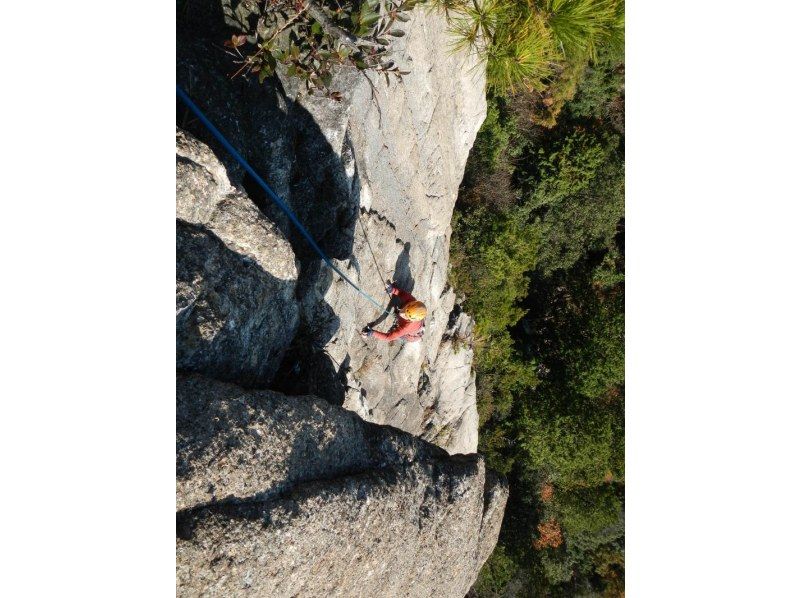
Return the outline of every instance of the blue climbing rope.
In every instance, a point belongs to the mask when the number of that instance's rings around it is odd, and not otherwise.
[[[377,300],[364,291],[336,266],[319,246],[288,206],[256,172],[210,121],[179,85],[176,85],[177,95],[181,100],[194,114],[231,155],[254,179],[266,192],[272,200],[287,216],[329,268],[333,270],[359,293],[375,305],[382,311],[387,312]]]

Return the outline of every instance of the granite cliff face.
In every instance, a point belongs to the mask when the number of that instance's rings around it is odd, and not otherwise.
[[[287,203],[338,267],[369,294],[389,304],[382,287],[388,277],[428,305],[425,335],[420,343],[383,343],[358,335],[365,323],[386,330],[393,321],[329,270],[253,181],[179,103],[177,107],[176,164],[178,435],[177,447],[178,571],[179,595],[464,595],[495,544],[507,493],[504,481],[486,472],[477,450],[478,422],[471,348],[473,323],[447,284],[451,216],[469,150],[485,115],[484,74],[467,56],[448,54],[444,18],[417,7],[395,47],[395,62],[412,73],[387,85],[354,70],[337,73],[333,86],[344,93],[341,102],[303,95],[289,79],[264,83],[229,79],[231,61],[218,47],[231,31],[221,7],[210,0],[200,0],[178,22],[177,81]]]
[[[178,377],[178,522],[177,563],[178,595],[343,596],[465,596],[497,540],[508,491],[504,482],[486,472],[480,454],[449,456],[444,450],[397,430],[365,422],[355,414],[314,397],[288,397],[269,391],[245,391],[236,386],[193,375]]]
[[[360,328],[379,317],[381,312],[328,270],[265,195],[181,105],[178,111],[178,124],[209,146],[221,163],[207,169],[225,184],[223,171],[259,207],[267,223],[275,222],[299,259],[295,293],[298,312],[297,331],[282,295],[276,315],[287,312],[287,327],[274,329],[275,345],[265,346],[251,359],[273,361],[285,351],[286,357],[276,383],[283,391],[313,393],[351,409],[369,421],[391,425],[433,441],[453,453],[468,453],[477,450],[477,422],[469,318],[455,307],[456,297],[447,284],[451,216],[469,150],[485,115],[484,72],[463,54],[448,54],[445,18],[420,8],[413,11],[404,36],[396,40],[395,61],[410,73],[400,82],[369,81],[362,72],[343,70],[332,85],[345,93],[341,103],[300,93],[291,80],[258,86],[255,81],[230,80],[231,58],[217,48],[226,31],[222,11],[200,2],[178,29],[178,81],[291,208],[342,270],[370,294],[382,301],[384,279],[391,278],[427,304],[430,313],[422,343],[390,345],[359,337]],[[261,377],[240,381],[255,386],[271,386],[275,377],[272,367],[262,366]],[[391,317],[378,324],[385,329],[391,324]],[[239,362],[239,355],[219,358]]]
[[[176,137],[176,237],[177,243],[176,298],[177,368],[203,372],[224,380],[253,383],[271,379],[283,358],[286,346],[285,337],[291,337],[297,329],[299,310],[295,297],[298,268],[290,245],[274,224],[264,216],[246,195],[232,186],[222,165],[208,147],[179,130]]]

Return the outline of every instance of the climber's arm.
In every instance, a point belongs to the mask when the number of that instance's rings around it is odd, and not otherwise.
[[[372,331],[371,336],[380,340],[391,341],[400,338],[405,334],[405,330],[409,324],[398,324],[394,329],[387,333],[376,331]]]

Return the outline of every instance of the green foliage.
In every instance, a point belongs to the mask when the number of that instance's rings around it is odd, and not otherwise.
[[[542,239],[538,266],[545,273],[569,268],[588,252],[612,248],[620,222],[624,217],[624,164],[619,154],[619,139],[611,133],[595,134],[577,130],[550,149],[539,149],[537,157],[537,171],[525,183],[531,190],[525,206],[539,214],[539,229]]]
[[[602,143],[596,138],[581,131],[571,134],[556,144],[555,148],[549,151],[543,148],[538,151],[538,180],[535,192],[528,203],[533,207],[553,205],[562,202],[564,198],[582,192],[589,188],[607,157],[608,152]]]
[[[584,397],[595,398],[603,398],[613,394],[616,389],[624,384],[624,308],[619,300],[609,299],[594,302],[590,313],[581,320],[582,334],[579,342],[572,342],[561,348],[564,361],[567,365],[566,375],[575,391]]]
[[[527,273],[534,268],[536,261],[537,235],[535,230],[524,221],[524,215],[516,213],[499,214],[482,207],[459,217],[454,224],[459,230],[457,252],[454,269],[455,283],[467,296],[467,307],[472,313],[482,315],[477,327],[480,336],[489,336],[500,333],[515,323],[524,315],[524,311],[517,306],[517,302],[526,296],[528,285]]]
[[[600,289],[610,289],[623,282],[624,278],[622,262],[623,258],[615,244],[608,248],[608,253],[604,256],[602,261],[594,270],[592,275],[594,285]]]
[[[573,100],[569,103],[568,110],[572,118],[588,118],[609,122],[619,133],[624,131],[620,124],[624,122],[624,56],[623,49],[603,47],[598,53],[598,58],[588,66],[584,76],[577,87],[577,91]]]
[[[558,519],[561,523],[565,534],[574,544],[582,544],[585,549],[593,549],[620,538],[622,534],[622,502],[615,487],[611,484],[603,484],[593,488],[558,494],[555,509],[558,513]]]
[[[485,422],[491,418],[504,419],[511,411],[515,397],[534,388],[538,382],[534,361],[525,361],[519,355],[508,330],[503,330],[488,338],[479,338],[476,345],[478,356],[475,365],[478,383],[477,400],[480,421]]]
[[[480,422],[479,447],[489,466],[509,476],[511,491],[498,547],[482,572],[475,589],[478,596],[602,595],[621,596],[624,588],[624,86],[620,53],[610,23],[609,6],[623,6],[604,0],[569,0],[529,4],[525,9],[542,17],[552,39],[559,37],[558,56],[547,79],[508,96],[508,85],[492,86],[486,122],[479,133],[465,173],[451,245],[452,281],[457,291],[466,294],[465,309],[476,317],[475,362]],[[495,34],[504,20],[483,14],[483,21]],[[600,15],[586,14],[590,6],[599,7]]]
[[[478,399],[478,403],[481,426],[481,432],[479,436],[479,452],[484,455],[487,467],[504,475],[509,475],[512,471],[516,456],[510,450],[510,440],[514,437],[511,422],[501,420],[489,419],[495,414],[482,412],[481,408],[486,409],[487,404],[490,408],[493,404],[491,396]],[[511,408],[510,404],[504,407],[507,413]],[[479,386],[484,387],[492,383],[485,384],[481,382]]]
[[[475,585],[475,590],[479,596],[499,595],[518,571],[519,567],[516,561],[509,553],[505,546],[500,545],[493,552],[482,569]]]
[[[331,89],[334,71],[339,65],[350,65],[362,70],[369,70],[383,74],[388,84],[390,74],[399,79],[404,73],[388,57],[392,37],[401,37],[405,32],[393,28],[396,23],[410,20],[407,14],[419,0],[353,0],[331,3],[315,0],[299,3],[292,0],[272,0],[265,2],[243,0],[229,11],[229,16],[237,21],[245,34],[232,36],[225,44],[240,66],[235,75],[257,75],[260,83],[282,68],[287,76],[301,80],[309,91],[317,91],[337,100],[341,99],[341,93]]]
[[[453,50],[458,51],[480,48],[483,52],[488,48],[487,41],[491,39],[493,34],[502,23],[514,18],[516,14],[513,5],[503,0],[484,0],[480,2],[465,0],[434,0],[433,6],[443,9],[449,20],[450,30],[454,34],[451,43]]]
[[[535,0],[524,2],[512,0],[434,0],[433,5],[442,8],[450,19],[454,50],[470,49],[486,62],[487,80],[490,91],[499,94],[514,93],[521,90],[534,95],[531,104],[539,104],[540,122],[552,126],[564,102],[573,97],[580,75],[588,62],[597,58],[599,48],[621,46],[624,33],[624,0]]]
[[[552,64],[555,60],[554,46],[548,29],[540,14],[535,12],[521,11],[499,21],[491,37],[492,41],[485,50],[487,82],[491,90],[501,93],[522,88],[541,90],[545,88],[544,80],[552,74]],[[520,3],[513,6],[526,7],[530,5]]]
[[[565,545],[558,550],[547,550],[538,555],[542,573],[551,587],[574,583],[576,579],[583,579],[584,583],[597,576],[604,578],[605,589],[618,589],[625,585],[617,583],[624,574],[624,558],[622,554],[624,537],[623,504],[619,487],[613,484],[603,484],[599,486],[566,492],[559,492],[553,502],[545,509],[550,517],[554,517],[560,522],[565,538]]]
[[[535,268],[537,239],[536,230],[527,224],[522,213],[500,214],[482,206],[472,211],[457,215],[454,221],[456,243],[451,246],[453,285],[467,296],[465,307],[476,319],[476,328],[478,357],[476,371],[479,381],[478,406],[483,421],[494,415],[502,419],[510,412],[513,394],[536,384],[536,375],[532,364],[521,361],[516,354],[508,329],[519,321],[525,312],[517,303],[527,295],[528,281],[527,273]]]
[[[567,58],[588,58],[595,61],[599,46],[620,46],[624,36],[624,3],[616,0],[544,0],[542,9],[548,14],[548,24],[559,46]]]
[[[477,135],[469,157],[468,171],[473,171],[477,176],[483,175],[487,172],[491,172],[502,166],[501,161],[508,150],[512,135],[513,125],[505,114],[501,101],[491,96],[487,101],[487,112],[486,117]]]
[[[577,89],[578,83],[587,67],[586,61],[580,60],[554,63],[552,73],[548,80],[546,87],[540,90],[525,91],[515,94],[514,101],[514,110],[518,118],[526,120],[536,125],[551,128],[557,124],[557,118],[566,103],[574,97]]]
[[[600,413],[563,415],[559,414],[543,414],[529,412],[524,415],[519,427],[522,448],[526,453],[526,463],[529,468],[539,471],[560,488],[575,488],[601,484],[607,473],[615,464],[613,445],[615,429],[613,417]]]
[[[541,555],[541,562],[545,576],[551,585],[563,584],[569,582],[573,577],[574,572],[572,565],[567,558],[563,558],[564,552],[558,552],[548,551]]]
[[[488,206],[497,211],[506,211],[516,204],[519,197],[519,191],[514,188],[512,178],[514,170],[513,163],[520,151],[516,119],[511,113],[506,101],[496,96],[488,96],[487,101],[487,117],[478,133],[467,163],[462,188],[461,201],[467,205],[473,204]]]

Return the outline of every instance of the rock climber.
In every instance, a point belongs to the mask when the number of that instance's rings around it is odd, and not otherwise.
[[[422,339],[424,331],[424,320],[427,314],[427,308],[423,302],[415,299],[413,295],[398,287],[393,282],[388,282],[385,289],[390,296],[399,298],[399,305],[396,309],[396,319],[388,333],[373,330],[369,324],[361,331],[361,337],[373,337],[380,340],[391,341],[399,339],[409,342],[416,342]]]

